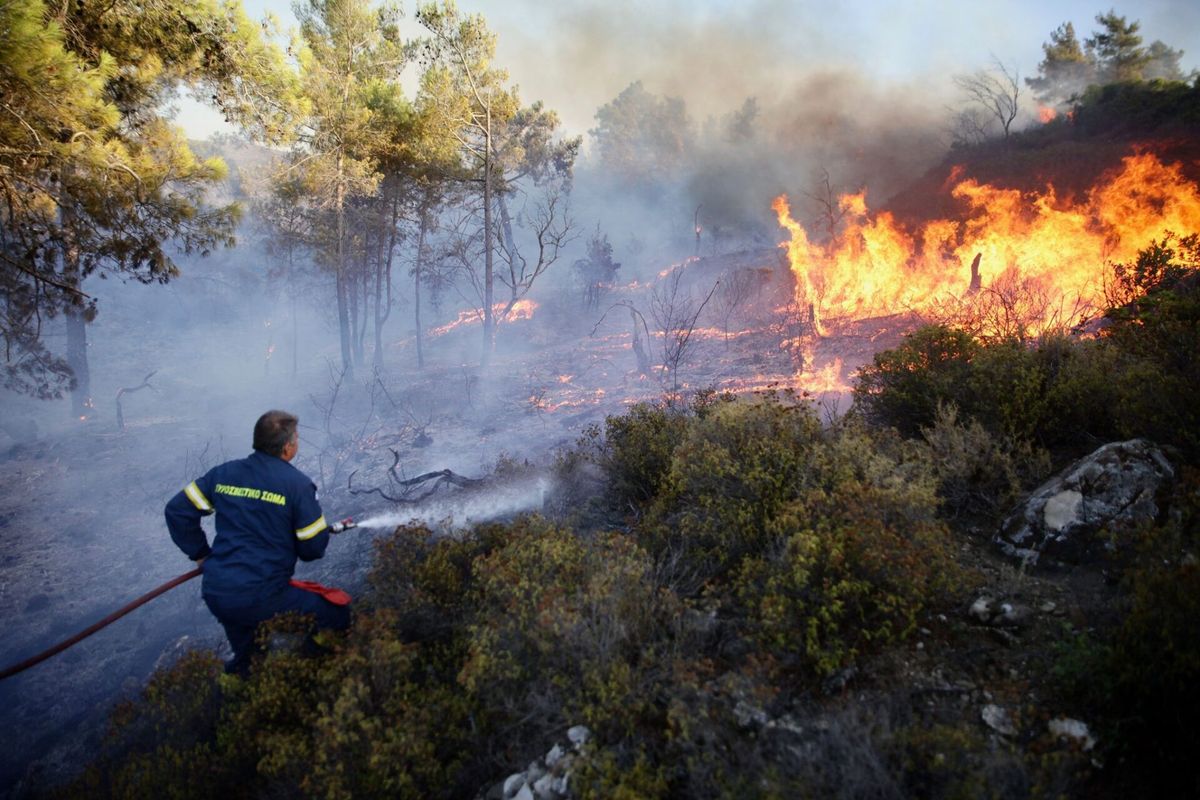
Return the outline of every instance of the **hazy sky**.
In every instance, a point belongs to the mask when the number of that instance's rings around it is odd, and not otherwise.
[[[1108,10],[1109,3],[1096,0],[792,0],[460,0],[460,11],[482,14],[498,37],[497,64],[507,68],[525,103],[540,99],[560,113],[566,133],[586,133],[594,124],[594,112],[637,79],[654,93],[684,97],[695,120],[734,109],[751,94],[767,104],[787,94],[793,83],[817,70],[853,71],[903,92],[918,89],[938,95],[950,93],[950,76],[987,66],[993,56],[1018,69],[1022,77],[1035,74],[1048,34],[1064,21],[1072,21],[1081,40],[1092,32],[1096,13]],[[1114,6],[1118,14],[1141,21],[1145,43],[1158,39],[1184,52],[1185,70],[1200,66],[1200,0],[1143,0]],[[183,104],[179,118],[193,138],[202,138],[221,126],[218,116],[190,102]],[[294,23],[290,2],[285,0],[243,0],[255,19],[271,10],[287,25]],[[414,4],[404,4],[409,18]]]

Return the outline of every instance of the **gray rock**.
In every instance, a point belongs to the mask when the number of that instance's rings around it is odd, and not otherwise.
[[[587,743],[593,737],[590,729],[582,725],[578,725],[570,728],[567,732],[567,737],[577,750]]]
[[[533,784],[532,789],[537,800],[555,800],[557,793],[554,788],[555,780],[555,776],[549,774],[544,775]]]
[[[503,797],[507,800],[511,800],[519,790],[526,783],[524,773],[517,772],[511,775],[503,782]]]
[[[566,754],[561,745],[555,744],[552,748],[546,755],[544,760],[547,766],[553,769]]]
[[[1078,742],[1084,751],[1089,751],[1093,749],[1097,740],[1092,736],[1086,724],[1078,720],[1067,718],[1056,718],[1048,722],[1048,729],[1052,734],[1061,738],[1073,739]]]
[[[969,617],[976,622],[994,627],[1020,628],[1026,625],[1032,618],[1032,611],[1028,606],[1011,601],[997,599],[987,595],[981,595],[971,606],[967,612]]]
[[[975,600],[968,611],[968,616],[972,619],[983,624],[988,624],[993,616],[993,611],[994,599],[987,595],[983,595]]]
[[[1041,556],[1060,561],[1082,564],[1114,546],[1112,541],[1100,541],[1099,531],[1117,532],[1134,530],[1154,521],[1159,515],[1158,495],[1174,480],[1175,471],[1160,449],[1147,440],[1137,439],[1105,445],[1043,484],[1005,520],[994,542],[1008,555],[1035,564]]]
[[[803,734],[805,731],[804,727],[793,717],[789,714],[785,714],[784,716],[777,719],[770,720],[765,727],[775,730],[797,735]]]
[[[743,700],[739,700],[732,711],[739,726],[745,729],[760,727],[766,724],[769,720],[768,714],[762,709],[748,703]]]
[[[989,704],[984,706],[981,712],[981,716],[984,722],[993,730],[1005,736],[1014,736],[1017,732],[1006,710],[1000,706],[993,704]]]

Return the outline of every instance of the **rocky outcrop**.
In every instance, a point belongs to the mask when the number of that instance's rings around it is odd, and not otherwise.
[[[578,755],[592,738],[591,732],[586,726],[578,725],[567,730],[568,746],[557,742],[543,757],[532,762],[524,771],[513,773],[500,783],[495,784],[484,796],[486,800],[561,800],[570,797],[569,785],[573,766]]]
[[[1063,562],[1082,563],[1115,546],[1112,538],[1099,536],[1100,532],[1117,533],[1134,530],[1153,522],[1160,514],[1159,496],[1175,477],[1174,469],[1160,449],[1149,441],[1139,439],[1105,445],[1040,486],[1004,523],[995,541],[1006,554],[1034,564],[1042,557]]]

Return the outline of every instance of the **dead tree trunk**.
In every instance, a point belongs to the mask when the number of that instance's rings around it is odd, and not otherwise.
[[[641,375],[649,375],[651,372],[651,363],[647,352],[642,340],[641,330],[639,328],[639,321],[644,329],[645,321],[641,319],[637,311],[631,308],[631,317],[633,325],[633,334],[632,347],[636,357],[638,370]]]
[[[119,390],[116,396],[115,401],[118,430],[124,432],[125,428],[125,424],[123,415],[122,400],[123,395],[135,392],[145,388],[154,388],[149,383],[150,378],[157,372],[155,370],[146,375],[142,383],[134,387],[124,387]]]

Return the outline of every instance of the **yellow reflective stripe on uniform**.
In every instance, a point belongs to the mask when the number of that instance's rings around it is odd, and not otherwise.
[[[194,481],[184,488],[184,492],[188,498],[197,509],[203,512],[212,511],[213,507]]]
[[[295,531],[296,537],[300,540],[306,540],[315,536],[327,527],[326,521],[323,515],[311,524]]]

